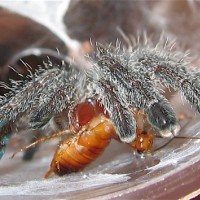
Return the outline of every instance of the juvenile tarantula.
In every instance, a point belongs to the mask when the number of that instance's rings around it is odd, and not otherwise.
[[[120,48],[120,45],[116,48],[102,46],[97,44],[94,56],[89,58],[92,64],[92,68],[87,70],[82,69],[73,65],[68,65],[56,66],[50,63],[42,69],[40,69],[34,74],[30,73],[26,81],[12,81],[11,91],[0,98],[0,157],[4,155],[5,148],[12,134],[16,129],[17,123],[26,116],[30,128],[35,129],[43,128],[49,123],[62,129],[70,125],[70,113],[77,104],[87,98],[96,98],[101,103],[108,114],[119,137],[122,142],[128,143],[134,140],[136,136],[136,123],[132,112],[134,107],[144,111],[150,124],[159,131],[162,136],[176,135],[178,128],[175,113],[164,96],[160,94],[159,87],[162,84],[167,87],[171,87],[177,90],[181,90],[188,102],[192,105],[200,112],[200,91],[199,72],[189,71],[185,66],[189,64],[184,61],[184,56],[179,56],[173,53],[166,46],[162,49],[148,45],[138,46],[129,50]],[[62,112],[65,112],[64,123],[60,118]],[[6,87],[5,83],[1,83]]]

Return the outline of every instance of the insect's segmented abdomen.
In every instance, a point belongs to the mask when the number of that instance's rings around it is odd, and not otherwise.
[[[67,139],[63,142],[58,150],[55,154],[51,164],[51,169],[47,173],[45,177],[49,176],[51,172],[53,172],[59,175],[62,175],[81,170],[89,164],[99,156],[104,150],[108,145],[115,134],[115,131],[110,121],[104,116],[100,115],[101,116],[96,117],[84,128],[82,130],[79,134],[72,138]]]

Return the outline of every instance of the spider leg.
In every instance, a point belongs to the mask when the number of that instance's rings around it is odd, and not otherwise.
[[[127,102],[131,105],[143,110],[147,114],[148,120],[153,126],[159,129],[161,134],[164,136],[164,133],[168,135],[168,131],[174,134],[177,128],[176,123],[176,118],[175,114],[173,110],[167,101],[159,92],[156,85],[147,77],[140,71],[141,72],[134,71],[131,73],[125,73],[123,72],[127,70],[122,70],[122,73],[117,74],[118,78],[122,80],[121,83],[124,87],[124,92],[123,97],[127,94]]]
[[[84,84],[84,74],[82,74],[77,70],[71,67],[67,70],[63,70],[58,77],[58,78],[54,83],[50,84],[47,88],[41,95],[36,108],[33,112],[31,116],[30,123],[31,128],[37,129],[45,125],[56,113],[60,112],[67,107],[71,108],[72,107],[79,101],[83,95],[85,82]],[[68,119],[68,116],[65,117]]]
[[[172,134],[176,134],[179,129],[177,124],[176,117],[176,116],[173,110],[166,99],[162,96],[157,88],[157,85],[151,80],[149,78],[142,70],[138,71],[133,69],[131,73],[126,73],[128,74],[123,77],[124,83],[125,93],[129,93],[127,100],[130,105],[137,107],[144,110],[144,111],[147,115],[148,120],[154,127],[159,129],[162,136],[169,136]],[[121,73],[122,75],[125,73]],[[125,71],[127,70],[122,70]]]
[[[144,69],[149,70],[149,72],[155,74],[156,77],[160,79],[163,84],[168,87],[169,86],[177,90],[181,90],[186,99],[188,100],[190,104],[194,106],[200,114],[200,81],[199,83],[200,77],[200,72],[196,73],[191,71],[188,71],[186,67],[189,64],[185,62],[184,63],[183,59],[177,58],[175,56],[165,53],[167,52],[161,53],[159,52],[154,49],[145,49],[147,50],[142,49],[135,52],[133,52],[134,56],[138,58],[136,59],[142,64]]]
[[[34,77],[29,82],[24,84],[24,87],[21,88],[17,90],[13,91],[12,95],[2,104],[1,103],[0,112],[0,128],[1,128],[11,121],[14,121],[19,115],[23,113],[29,109],[31,109],[36,100],[37,99],[38,99],[42,91],[46,88],[48,84],[52,83],[53,79],[55,79],[55,76],[59,75],[60,71],[59,69],[52,69],[45,73],[40,76]]]
[[[159,66],[155,69],[155,74],[161,79],[164,84],[169,85],[174,88],[177,89],[181,90],[186,99],[190,102],[190,104],[194,106],[200,114],[200,89],[199,80],[193,78],[193,75],[185,70],[185,67],[178,65],[177,65],[174,63],[170,64],[170,65],[166,62],[161,62]],[[180,70],[181,67],[184,70]]]
[[[39,102],[39,104],[38,109],[36,109],[34,110],[30,120],[29,124],[32,129],[37,129],[42,127],[49,122],[52,117],[53,117],[56,112],[58,112],[55,107],[56,103],[63,100],[63,104],[65,103],[66,95],[68,94],[66,88],[60,88],[55,94],[54,92],[54,96],[49,99],[49,101],[44,102]],[[64,105],[67,106],[67,103]],[[67,116],[66,117],[67,119]]]
[[[133,141],[135,139],[136,135],[136,125],[135,121],[132,116],[132,114],[128,108],[124,103],[122,99],[118,96],[117,95],[115,89],[116,89],[109,81],[102,78],[98,82],[94,83],[94,87],[96,91],[96,92],[99,96],[101,102],[104,106],[105,109],[108,113],[114,126],[116,131],[119,136],[121,141],[128,143]]]
[[[0,98],[2,99],[1,100],[0,105],[1,103],[0,112],[0,130],[1,134],[0,141],[1,146],[0,147],[1,154],[3,154],[6,145],[9,141],[10,137],[12,133],[13,132],[11,128],[7,128],[11,122],[13,123],[22,116],[26,114],[29,111],[33,110],[34,106],[39,104],[41,94],[45,93],[45,91],[49,89],[50,85],[53,88],[54,82],[55,84],[62,75],[62,71],[66,70],[62,68],[54,65],[52,69],[49,65],[49,68],[40,69],[36,74],[32,75],[30,80],[26,80],[23,84],[19,82],[18,86],[16,82],[12,89],[12,86],[11,89],[12,91],[5,96]]]
[[[118,59],[115,55],[111,54],[108,49],[104,49],[103,47],[98,47],[97,60],[97,67],[98,73],[102,73],[104,77],[108,80],[110,85],[115,85],[117,93],[118,98],[123,99],[126,105],[133,106],[144,110],[148,117],[149,122],[155,127],[159,129],[161,134],[168,137],[172,134],[176,134],[178,130],[178,126],[176,124],[176,117],[174,112],[167,102],[167,101],[159,92],[156,85],[146,74],[141,68],[140,63],[136,63],[134,68],[133,65],[130,68],[123,58]]]
[[[13,91],[7,99],[1,104],[0,111],[0,128],[1,136],[0,140],[1,146],[0,145],[1,158],[3,154],[6,146],[9,141],[13,131],[12,130],[11,128],[7,128],[12,121],[13,124],[13,122],[29,109],[31,108],[33,104],[35,99],[39,96],[40,92],[44,89],[45,84],[47,84],[48,80],[46,79],[50,78],[52,81],[52,79],[55,75],[55,70],[53,74],[52,71],[46,76],[48,77],[42,76],[37,78],[33,77],[32,81],[27,83],[24,87],[20,88],[19,90]]]

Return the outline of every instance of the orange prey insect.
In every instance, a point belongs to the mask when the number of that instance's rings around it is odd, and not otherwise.
[[[120,142],[119,136],[117,135],[108,115],[104,113],[103,109],[96,100],[91,99],[87,99],[86,101],[81,103],[77,105],[71,114],[71,126],[70,130],[65,130],[39,139],[33,143],[27,146],[22,148],[11,156],[13,157],[19,152],[27,149],[37,144],[45,141],[49,139],[71,133],[73,133],[72,137],[68,138],[61,143],[52,160],[50,168],[46,174],[45,178],[49,177],[53,172],[58,175],[62,175],[81,170],[88,165],[102,154],[105,149],[109,144],[112,139],[114,139]],[[153,144],[154,134],[148,133],[141,129],[137,129],[137,135],[136,139],[132,142],[127,144],[138,153],[146,153],[150,151]]]
[[[46,178],[53,172],[59,175],[62,175],[81,170],[89,164],[99,156],[110,143],[111,139],[115,139],[120,141],[118,137],[112,124],[108,118],[108,116],[103,113],[103,108],[95,101],[90,99],[85,102],[78,104],[72,114],[72,125],[71,130],[77,134],[73,137],[67,139],[60,144],[59,148],[56,152],[52,161],[51,164],[50,170],[46,173],[45,178]],[[128,144],[131,146],[131,147],[141,153],[146,153],[151,147],[153,143],[153,134],[142,133],[138,128],[137,133],[137,137],[135,141]],[[87,114],[84,114],[86,110]]]

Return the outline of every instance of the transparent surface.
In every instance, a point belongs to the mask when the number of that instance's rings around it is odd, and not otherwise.
[[[152,155],[147,155],[143,158],[133,155],[130,149],[121,143],[114,142],[107,148],[103,155],[88,167],[81,172],[75,173],[62,177],[53,176],[47,179],[42,179],[49,166],[55,147],[55,141],[51,144],[44,144],[33,161],[27,162],[21,161],[21,154],[18,154],[13,160],[9,159],[14,149],[10,147],[6,154],[1,161],[0,172],[1,178],[0,195],[11,195],[10,200],[13,195],[20,198],[24,195],[30,195],[34,199],[36,194],[39,199],[55,198],[80,199],[108,199],[131,193],[131,197],[142,198],[151,197],[151,199],[162,197],[168,194],[169,190],[178,190],[180,186],[171,182],[172,186],[166,186],[165,191],[157,192],[155,186],[152,191],[151,186],[157,184],[165,184],[165,180],[169,178],[173,180],[174,175],[180,173],[180,182],[182,170],[186,170],[187,174],[191,173],[192,168],[200,159],[199,155],[200,151],[200,140],[184,139],[174,139],[164,147],[167,139],[156,139],[155,149],[162,147],[158,150],[155,150]],[[182,128],[180,132],[181,136],[195,137],[200,136],[200,128],[199,117],[192,116],[194,113],[185,105],[184,109],[187,113],[191,112],[192,120],[187,118],[182,121]],[[149,192],[145,194],[142,192],[136,193],[141,190]],[[195,180],[198,176],[189,177]],[[183,195],[179,193],[179,197]]]
[[[21,146],[14,138],[0,164],[0,199],[27,199],[27,194],[29,199],[47,199],[119,199],[123,198],[140,199],[158,199],[165,198],[175,199],[189,195],[191,197],[199,194],[200,182],[200,140],[186,139],[174,139],[166,145],[169,139],[156,139],[154,148],[155,152],[142,158],[134,155],[126,145],[114,142],[107,148],[104,154],[82,172],[75,173],[62,177],[53,176],[47,179],[43,179],[44,174],[48,169],[58,141],[51,141],[43,144],[32,161],[26,162],[21,159],[22,154],[18,154],[13,160],[9,159],[13,152]],[[169,38],[173,40],[176,35],[179,39],[177,43],[190,48],[195,55],[199,47],[195,38],[199,38],[198,15],[195,8],[197,6],[194,1],[190,1],[186,7],[175,4],[167,7],[158,2],[151,5],[157,4],[151,12],[152,27],[156,25],[158,30],[164,30]],[[59,22],[64,14],[64,0],[53,4],[43,2],[37,3],[17,2],[14,4],[7,1],[2,1],[0,5],[6,6],[8,8],[15,11],[19,8],[18,12],[30,17],[43,24],[55,33],[66,45],[72,49],[77,48],[77,42],[73,41],[64,33],[63,24]],[[179,135],[191,137],[200,137],[200,116],[193,111],[188,104],[181,100],[181,95],[177,94],[171,100],[173,106],[176,111],[178,116],[181,110],[193,118],[184,118],[180,123],[182,128]],[[188,9],[192,11],[193,15],[188,14],[186,18],[178,18],[179,11],[175,10],[180,6],[187,13]],[[20,138],[27,137],[23,133]],[[60,11],[60,15],[55,15],[58,11]],[[168,12],[163,8],[169,8]],[[190,24],[193,28],[187,28]],[[144,13],[148,13],[145,8]],[[188,23],[184,23],[188,19]],[[181,26],[182,22],[185,26]]]

